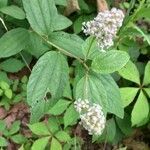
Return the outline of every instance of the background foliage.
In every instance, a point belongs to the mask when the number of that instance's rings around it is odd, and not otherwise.
[[[72,150],[89,149],[113,149],[124,150],[128,149],[143,150],[148,150],[150,138],[149,132],[150,128],[150,113],[149,109],[150,105],[150,43],[149,27],[150,11],[150,4],[149,0],[113,1],[107,0],[109,8],[116,7],[123,9],[125,16],[123,24],[117,35],[114,46],[110,50],[105,53],[100,53],[95,40],[93,37],[86,37],[82,32],[82,22],[93,19],[97,13],[97,5],[95,1],[89,0],[88,1],[80,0],[72,6],[70,11],[69,5],[66,0],[0,0],[0,149],[41,150],[47,149],[56,150]],[[107,121],[105,130],[101,136],[89,136],[85,130],[78,124],[79,116],[74,107],[73,102],[79,98],[88,98],[92,102],[100,104],[107,115]]]

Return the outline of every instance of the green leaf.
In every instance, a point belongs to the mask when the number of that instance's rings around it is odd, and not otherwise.
[[[107,131],[108,141],[111,142],[113,141],[116,134],[116,124],[114,119],[110,119],[109,121],[108,119],[107,126],[107,130],[106,128]]]
[[[32,107],[31,110],[32,115],[31,117],[31,121],[37,121],[49,108],[48,109],[50,102],[51,104],[51,99],[56,99],[60,98],[62,96],[64,88],[65,88],[68,78],[69,71],[67,62],[64,56],[57,52],[51,51],[52,52],[48,52],[40,58],[34,67],[31,74],[29,78],[29,81],[27,87],[27,100],[28,104]],[[48,92],[51,96],[51,98],[50,100],[45,100],[45,97]]]
[[[150,88],[144,88],[144,92],[145,90],[150,99]]]
[[[49,36],[49,44],[53,45],[53,46],[58,48],[59,49],[60,49],[66,53],[66,55],[73,57],[79,57],[83,58],[82,49],[81,45],[82,45],[84,41],[78,36],[73,34],[69,34],[64,32],[53,32],[55,33],[51,33]]]
[[[28,126],[33,133],[37,135],[43,136],[50,135],[49,131],[45,123],[43,122],[39,122],[31,125],[28,125]]]
[[[137,93],[139,89],[138,88],[128,87],[123,87],[125,88],[120,88],[121,97],[123,104],[124,107],[128,106],[134,99],[137,94]]]
[[[14,142],[18,144],[22,144],[26,142],[26,138],[21,134],[16,134],[18,135],[11,136],[11,138]]]
[[[137,68],[135,64],[133,63],[131,62],[133,61],[129,61],[120,71],[119,69],[119,74],[124,78],[128,80],[132,81],[138,84],[140,84],[140,76]]]
[[[18,53],[25,48],[25,47],[28,43],[29,35],[27,30],[22,28],[15,28],[17,29],[13,29],[4,34],[0,39],[0,58],[8,57],[14,55]]]
[[[58,5],[67,6],[67,0],[55,0],[55,4]]]
[[[9,84],[3,81],[1,81],[0,84],[1,89],[6,90],[8,90],[10,88]]]
[[[85,57],[84,60],[85,58],[85,60],[94,58],[94,56],[98,55],[100,51],[99,51],[98,47],[97,42],[94,37],[89,37],[89,39],[88,37],[82,46],[82,51]]]
[[[131,127],[131,123],[129,115],[125,114],[124,118],[122,119],[121,119],[117,117],[116,116],[116,121],[121,131],[127,136],[129,136],[132,132],[133,131]]]
[[[0,131],[1,133],[5,130],[6,126],[6,124],[4,120],[0,120]]]
[[[67,108],[68,106],[71,102],[66,100],[61,99],[47,112],[53,115],[59,115],[63,113]]]
[[[73,104],[71,105],[70,105],[68,109],[66,111],[64,115],[64,124],[66,128],[68,125],[72,125],[76,123],[76,122],[79,117],[78,111],[77,113],[74,107],[74,104]]]
[[[10,129],[9,134],[12,135],[18,132],[20,128],[20,121],[15,121],[12,125]]]
[[[150,84],[150,61],[149,61],[146,66],[145,69],[144,77],[143,82],[144,85],[146,85]]]
[[[11,99],[13,95],[13,93],[11,89],[7,89],[7,91],[6,89],[4,93],[8,99]]]
[[[70,85],[70,81],[68,79],[68,81],[65,88],[64,87],[63,97],[67,98],[72,99],[72,91]]]
[[[84,14],[88,14],[94,11],[91,9],[90,10],[90,6],[84,1],[86,0],[78,0],[79,6],[81,10],[81,12],[82,10]],[[88,19],[91,20],[93,19]]]
[[[83,100],[87,99],[93,103],[94,103],[98,104],[102,106],[104,112],[107,112],[108,108],[107,95],[106,91],[102,83],[101,84],[101,80],[94,74],[90,74],[92,75],[86,75],[82,78],[81,78],[77,84],[76,88],[75,95],[76,100],[80,98]]]
[[[59,121],[57,117],[53,117],[51,116],[48,120],[48,127],[51,133],[55,134],[55,131],[56,133],[59,129],[60,131],[59,125]]]
[[[31,149],[32,150],[44,150],[46,146],[47,145],[50,138],[51,137],[44,137],[42,138],[41,138],[35,141],[32,146]]]
[[[108,143],[109,142],[113,142],[114,138],[116,134],[116,124],[114,119],[112,118],[113,119],[109,119],[106,124],[106,129],[105,130],[106,134],[105,137],[106,135],[105,140],[107,138]]]
[[[144,7],[142,8],[141,8],[139,12],[136,14],[136,18],[137,20],[143,18],[143,17],[146,18],[150,18],[150,11],[149,7],[145,7],[147,8]]]
[[[23,0],[23,5],[26,12],[26,15],[29,22],[31,26],[34,30],[40,34],[44,34],[48,35],[49,33],[53,31],[53,24],[55,16],[56,16],[57,10],[55,6],[54,0],[41,0],[43,1],[35,0]]]
[[[131,116],[132,126],[137,125],[137,127],[140,123],[140,126],[142,122],[148,117],[149,111],[149,104],[146,97],[145,96],[142,91],[141,91],[139,96],[136,102],[132,111]]]
[[[23,19],[25,19],[25,14],[23,10],[17,6],[13,5],[9,5],[11,6],[7,6],[0,9],[1,12],[10,16],[14,18],[22,20]]]
[[[0,82],[3,81],[10,85],[12,82],[8,77],[6,73],[7,72],[4,72],[0,71]]]
[[[0,8],[2,8],[6,6],[7,6],[8,0],[0,0]]]
[[[52,138],[50,149],[51,150],[62,150],[62,147],[60,143],[54,138]]]
[[[20,71],[25,65],[26,64],[22,63],[23,62],[15,58],[10,58],[6,60],[1,63],[0,64],[0,68],[3,70],[7,72],[11,72],[12,73]]]
[[[40,36],[39,36],[34,32],[29,32],[29,43],[26,47],[25,50],[26,51],[37,58],[38,58],[51,48],[49,48],[46,44],[45,46],[44,42]]]
[[[6,147],[8,144],[7,140],[3,137],[0,137],[0,147]]]
[[[107,107],[108,112],[110,112],[116,115],[121,118],[123,118],[124,115],[123,104],[121,100],[121,96],[119,91],[119,87],[118,86],[114,80],[110,75],[97,75],[101,81],[102,85],[103,83],[104,88],[106,91],[107,96],[108,108]]]
[[[58,31],[66,28],[72,25],[72,23],[69,19],[62,15],[57,15],[54,21],[53,31],[54,29],[54,31]]]
[[[66,28],[71,25],[71,21],[64,17],[65,16],[58,15],[54,0],[41,0],[43,1],[35,0],[31,0],[33,1],[27,0],[23,0],[23,5],[26,12],[27,18],[32,28],[41,35],[48,35],[53,31],[60,30]],[[59,20],[62,21],[64,22],[59,22]]]
[[[126,52],[122,51],[113,50],[109,51],[104,53],[105,52],[98,53],[100,54],[96,57],[94,59],[92,63],[92,70],[98,73],[112,73],[119,70],[126,65],[126,64],[129,60],[129,56]]]
[[[63,131],[60,131],[56,133],[55,136],[59,141],[64,142],[68,142],[71,138],[69,134],[67,132]]]

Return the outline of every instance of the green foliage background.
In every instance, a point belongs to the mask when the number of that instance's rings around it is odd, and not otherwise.
[[[131,136],[136,129],[146,129],[149,127],[150,115],[149,107],[150,103],[150,48],[149,22],[150,18],[150,2],[143,0],[134,0],[122,2],[118,6],[126,12],[123,24],[117,35],[114,46],[109,49],[106,53],[99,52],[95,38],[91,37],[86,37],[81,31],[82,22],[93,19],[97,15],[96,7],[96,3],[90,3],[90,1],[78,0],[80,9],[66,17],[63,12],[67,6],[67,0],[0,0],[0,95],[0,106],[5,108],[8,112],[11,107],[21,101],[30,107],[30,120],[26,126],[33,133],[30,138],[24,136],[20,131],[22,122],[16,120],[9,129],[4,120],[0,119],[0,147],[5,150],[10,142],[19,144],[20,150],[42,150],[47,149],[56,150],[83,149],[84,141],[82,136],[77,136],[74,130],[78,127],[79,115],[72,104],[79,98],[88,99],[93,102],[101,105],[107,118],[106,127],[101,136],[92,136],[91,144],[107,142],[113,144],[117,144],[123,139]],[[22,71],[25,67],[28,71],[21,78],[11,79],[10,76]],[[108,0],[108,4],[110,8],[114,6],[114,1]],[[80,129],[84,132],[84,129]]]

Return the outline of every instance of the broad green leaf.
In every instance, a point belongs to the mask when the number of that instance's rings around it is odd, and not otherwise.
[[[48,120],[48,127],[51,133],[55,134],[59,129],[60,131],[59,121],[57,117],[53,117],[51,116]]]
[[[7,6],[8,0],[0,0],[0,8],[2,8],[6,6]]]
[[[42,136],[42,135],[47,136],[45,135],[50,135],[49,131],[45,123],[43,122],[39,122],[31,125],[29,124],[28,126],[30,129],[34,134]]]
[[[54,0],[56,5],[68,6],[67,5],[67,0]]]
[[[68,142],[71,138],[69,134],[67,132],[63,131],[60,131],[56,133],[55,136],[59,141],[64,142]]]
[[[40,58],[34,67],[31,74],[29,78],[29,81],[27,87],[27,101],[28,103],[31,107],[31,114],[32,112],[31,120],[37,121],[48,109],[49,105],[51,102],[51,100],[52,99],[57,99],[61,97],[63,93],[63,91],[66,85],[68,78],[68,65],[66,60],[64,56],[58,52],[57,52],[52,51],[48,52]],[[50,99],[48,101],[46,95],[48,92],[51,96],[51,99]]]
[[[64,17],[65,16],[58,15],[54,0],[41,0],[43,1],[35,0],[31,0],[33,1],[27,0],[23,0],[23,5],[26,12],[27,18],[32,28],[41,35],[48,35],[53,31],[60,30],[65,28],[71,25],[71,21]],[[59,20],[62,21],[64,22],[59,22]]]
[[[72,125],[76,123],[76,122],[79,117],[79,115],[77,111],[76,110],[75,111],[74,104],[70,105],[69,107],[66,111],[64,115],[64,124],[66,128],[68,125]]]
[[[25,19],[25,14],[23,10],[17,6],[13,5],[9,5],[11,6],[7,6],[0,9],[1,12],[10,16],[14,18],[22,20],[23,19]]]
[[[94,58],[94,56],[98,55],[100,51],[99,51],[98,47],[97,42],[94,37],[89,37],[89,39],[88,37],[82,46],[82,52],[83,52],[85,59],[84,57],[85,60]]]
[[[4,90],[6,90],[10,88],[10,86],[7,82],[3,81],[0,81],[0,88]]]
[[[92,63],[92,70],[98,73],[112,73],[119,70],[126,65],[126,64],[129,60],[129,56],[126,52],[122,51],[113,50],[109,51],[104,53],[105,52],[98,53],[100,54],[96,57],[94,59]]]
[[[75,95],[76,100],[80,98],[83,100],[87,99],[93,103],[94,103],[98,104],[102,106],[104,112],[107,112],[108,111],[108,107],[107,94],[105,89],[102,83],[101,84],[101,80],[94,74],[90,74],[92,75],[86,75],[82,78],[81,78],[77,84],[76,88]]]
[[[62,50],[62,52],[63,50],[65,54],[72,57],[79,57],[83,58],[82,49],[81,45],[82,45],[84,41],[78,36],[73,34],[69,34],[64,32],[54,32],[55,33],[51,33],[49,36],[49,42],[48,40],[49,44],[50,44],[55,47],[57,47],[57,48]]]
[[[70,86],[70,81],[68,79],[68,81],[65,88],[64,87],[63,97],[67,98],[72,99],[72,90]]]
[[[140,19],[144,17],[145,18],[150,18],[150,11],[149,7],[144,7],[141,9],[140,10],[136,15],[136,19]]]
[[[50,138],[51,137],[44,137],[42,138],[41,138],[35,141],[32,146],[31,149],[32,150],[44,150],[46,146],[47,145]]]
[[[6,124],[4,120],[0,120],[0,131],[1,133],[5,130],[6,126]]]
[[[8,77],[6,73],[7,72],[0,71],[0,82],[3,81],[10,85],[12,82]]]
[[[132,126],[137,125],[137,127],[140,123],[140,126],[142,122],[148,117],[149,111],[149,104],[147,98],[145,96],[142,91],[141,91],[139,96],[133,108],[131,115]]]
[[[49,48],[46,44],[45,46],[44,42],[40,36],[39,36],[34,32],[29,32],[29,43],[26,47],[25,50],[26,51],[37,58],[38,58],[51,48]]]
[[[49,33],[53,31],[53,26],[54,18],[56,17],[57,11],[56,7],[55,6],[54,0],[41,0],[43,1],[35,0],[23,0],[23,5],[26,12],[27,18],[31,26],[34,30],[40,34],[44,34],[48,35]]]
[[[12,73],[20,71],[25,65],[26,64],[22,63],[23,62],[15,58],[10,58],[0,63],[0,68],[5,71],[7,72],[11,72]]]
[[[8,57],[14,55],[18,53],[25,48],[25,47],[28,43],[29,35],[27,30],[22,28],[15,28],[17,29],[13,29],[4,34],[0,39],[0,58]]]
[[[3,137],[0,137],[0,147],[6,147],[8,144],[7,140]]]
[[[59,144],[59,140],[58,142],[55,138],[52,138],[51,145],[50,146],[50,150],[62,150],[62,147],[60,143]]]
[[[88,14],[94,11],[91,9],[90,10],[90,6],[84,1],[86,0],[78,0],[79,6],[81,10],[81,12],[85,13],[83,14]],[[90,19],[89,18],[89,20],[90,20]]]
[[[146,93],[149,97],[150,99],[150,88],[144,88],[144,91],[146,91]]]
[[[149,61],[146,66],[145,69],[144,77],[143,82],[144,85],[146,85],[150,84],[150,61]]]
[[[124,78],[130,81],[132,81],[138,84],[140,84],[140,76],[137,68],[135,64],[130,61],[120,70],[119,69],[119,74]]]
[[[12,98],[13,94],[11,89],[7,89],[7,91],[6,89],[4,93],[7,98],[10,99]]]
[[[121,118],[123,118],[124,115],[123,104],[121,100],[121,96],[120,94],[118,85],[116,84],[113,78],[109,75],[97,75],[101,81],[101,82],[103,85],[106,91],[107,96],[108,108],[107,107],[108,112],[110,112],[116,115]]]
[[[11,135],[11,140],[14,140],[12,141],[18,144],[22,144],[26,142],[26,138],[21,134],[17,134],[12,136]]]
[[[59,115],[63,113],[67,108],[68,106],[71,102],[66,100],[61,99],[47,112],[53,115]]]
[[[64,16],[62,15],[57,15],[54,21],[53,29],[54,31],[58,31],[66,28],[72,25],[72,22]]]
[[[111,142],[113,141],[116,133],[116,124],[114,119],[111,119],[107,121],[106,133],[107,135],[106,136],[108,137],[108,141]]]
[[[130,121],[131,117],[130,119],[129,115],[125,114],[125,115],[123,119],[121,119],[117,117],[116,116],[116,121],[120,129],[125,135],[129,136],[132,132],[133,131],[131,127],[131,119]]]
[[[120,88],[121,98],[121,99],[123,103],[124,108],[125,107],[129,105],[134,99],[137,94],[137,93],[139,89],[138,88],[130,87],[123,87],[125,88]]]
[[[106,127],[104,131],[105,137],[104,135],[104,139],[106,139],[106,137],[108,142],[113,142],[114,139],[116,134],[116,124],[114,119],[112,118],[113,119],[109,119],[106,123]]]
[[[20,128],[20,121],[15,121],[12,125],[9,132],[10,134],[11,135],[12,135],[18,132]]]

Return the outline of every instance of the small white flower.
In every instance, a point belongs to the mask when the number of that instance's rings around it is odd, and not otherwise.
[[[113,8],[109,11],[107,10],[103,12],[99,12],[99,13],[95,19],[94,17],[94,20],[86,22],[87,23],[83,22],[82,25],[83,25],[82,29],[86,36],[87,35],[91,35],[96,37],[98,44],[98,45],[104,52],[104,49],[108,49],[110,47],[114,44],[113,41],[116,35],[118,30],[122,25],[123,19],[124,19],[124,15],[122,11],[118,9],[114,8]]]
[[[104,114],[102,110],[102,107],[100,105],[93,103],[91,103],[87,100],[86,100],[79,99],[74,102],[75,108],[75,109],[79,112],[81,121],[80,123],[87,131],[88,129],[89,134],[101,135],[105,127],[106,120]]]

